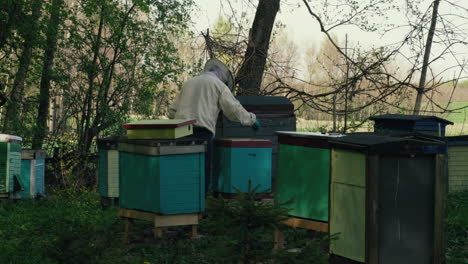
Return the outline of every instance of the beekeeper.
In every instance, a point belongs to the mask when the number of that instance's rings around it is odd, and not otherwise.
[[[232,91],[234,87],[234,80],[230,71],[226,65],[217,59],[211,59],[206,62],[202,73],[184,83],[179,94],[176,97],[169,110],[169,117],[173,119],[189,119],[197,121],[194,126],[194,136],[200,138],[204,139],[208,142],[206,157],[205,170],[207,174],[206,182],[210,181],[211,161],[211,156],[213,145],[212,141],[215,133],[216,123],[220,110],[229,120],[239,122],[245,126],[251,126],[255,129],[259,128],[260,124],[255,115],[245,110],[238,100],[233,96]]]

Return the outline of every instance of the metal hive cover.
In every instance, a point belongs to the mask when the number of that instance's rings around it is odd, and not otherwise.
[[[436,116],[431,116],[415,115],[411,115],[391,114],[383,114],[385,115],[373,116],[375,117],[370,117],[369,120],[378,121],[392,120],[409,121],[415,121],[413,122],[420,121],[432,121],[449,124],[453,124],[454,123],[450,121]]]
[[[405,154],[423,154],[446,153],[446,142],[435,139],[423,138],[415,136],[400,137],[396,137],[376,135],[371,135],[367,132],[362,134],[352,134],[345,137],[335,138],[328,141],[332,147],[337,147],[371,153],[390,154],[402,155]]]

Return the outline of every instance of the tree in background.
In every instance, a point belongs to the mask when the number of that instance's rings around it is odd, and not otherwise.
[[[246,52],[245,50],[244,61],[239,71],[236,76],[236,81],[239,85],[237,95],[258,95],[260,92],[263,75],[267,58],[271,35],[275,21],[276,15],[280,7],[280,0],[259,0],[254,20],[251,28],[249,32],[249,37]]]
[[[50,98],[51,81],[53,77],[54,59],[57,48],[57,43],[59,35],[59,31],[62,24],[64,15],[63,12],[64,4],[63,0],[56,0],[47,6],[49,16],[46,28],[46,40],[44,50],[42,71],[39,89],[39,94],[38,111],[32,142],[32,149],[41,149],[48,130],[47,122],[49,118]]]
[[[84,0],[72,9],[73,15],[67,28],[69,37],[63,41],[58,64],[63,80],[58,83],[58,93],[63,99],[63,104],[67,106],[64,115],[62,125],[76,124],[76,138],[77,146],[76,155],[84,160],[90,152],[93,140],[105,130],[114,126],[120,126],[128,117],[130,113],[148,115],[153,109],[153,99],[165,83],[174,78],[181,70],[174,46],[170,39],[170,35],[177,35],[185,29],[188,18],[187,11],[192,1],[135,1],[123,4],[117,1],[106,1],[100,2]]]
[[[321,3],[322,8],[312,8],[307,0],[302,1],[315,21],[319,23],[321,30],[327,38],[352,66],[356,66],[361,76],[368,80],[373,80],[372,76],[379,76],[383,80],[391,80],[388,84],[380,83],[383,93],[370,102],[380,101],[384,102],[387,97],[396,93],[408,94],[403,90],[407,89],[417,92],[416,103],[412,107],[396,106],[398,111],[420,113],[421,104],[422,96],[426,97],[431,104],[437,106],[432,110],[423,112],[436,113],[443,113],[449,110],[447,106],[439,105],[430,98],[429,94],[445,84],[454,83],[461,79],[466,78],[466,63],[457,59],[457,65],[449,65],[437,73],[433,71],[432,66],[439,60],[455,55],[453,48],[458,45],[468,45],[467,41],[463,41],[466,37],[466,32],[463,32],[463,23],[456,21],[457,15],[451,16],[447,14],[445,19],[438,12],[437,1],[430,1],[433,5],[425,12],[420,11],[421,1],[405,1],[403,11],[399,7],[397,1],[369,0],[358,2],[339,0]],[[370,32],[380,32],[384,35],[399,27],[404,27],[408,29],[403,39],[385,47],[378,47],[365,52],[372,55],[379,51],[382,55],[373,63],[368,64],[371,68],[361,66],[359,60],[347,55],[346,48],[333,41],[331,32],[339,27],[353,25]],[[377,16],[385,17],[393,12],[404,12],[408,20],[407,25],[380,25],[370,21]],[[380,71],[386,67],[374,67],[392,61],[396,61],[404,59],[406,64],[410,65],[409,69],[396,72]],[[443,73],[458,67],[459,72],[453,79],[441,77]],[[431,45],[439,45],[439,50],[430,60]],[[342,11],[340,15],[331,16],[339,5]],[[435,29],[436,24],[432,18],[441,20],[441,28]],[[466,14],[468,10],[461,8],[459,12]],[[450,1],[443,1],[450,5],[458,6]],[[430,79],[426,81],[428,71],[432,75]],[[414,84],[415,79],[419,79],[419,84]],[[428,15],[432,9],[432,16]],[[429,33],[425,29],[429,27]]]
[[[25,147],[33,144],[35,148],[60,149],[57,159],[68,157],[62,170],[82,178],[84,184],[94,184],[94,172],[86,171],[89,166],[88,158],[93,151],[93,140],[125,122],[131,116],[155,116],[164,112],[157,99],[167,101],[167,84],[176,81],[183,68],[178,57],[174,42],[188,31],[189,13],[193,4],[191,0],[178,1],[174,0],[94,1],[89,0],[61,1],[24,0],[15,2],[1,1],[10,10],[20,10],[19,16],[1,17],[0,24],[9,26],[1,29],[0,72],[15,80],[13,85],[7,84],[12,97],[3,116],[3,131],[23,137]]]
[[[22,129],[22,113],[24,102],[26,81],[28,76],[29,71],[33,62],[33,49],[38,45],[40,33],[40,22],[39,20],[42,14],[42,0],[30,0],[30,3],[25,2],[23,9],[23,13],[21,21],[18,26],[17,31],[22,38],[20,55],[18,61],[18,68],[16,72],[13,85],[10,96],[10,99],[6,106],[5,117],[4,122],[3,131],[7,133],[18,134]]]

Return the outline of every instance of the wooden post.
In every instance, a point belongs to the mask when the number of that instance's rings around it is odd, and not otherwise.
[[[284,233],[283,231],[279,229],[275,229],[274,238],[274,250],[279,250],[284,249]]]
[[[192,231],[191,236],[192,238],[196,238],[198,235],[197,229],[197,225],[192,225]]]
[[[371,155],[367,157],[366,176],[366,187],[367,191],[366,196],[366,233],[365,237],[366,243],[365,247],[366,263],[371,264],[375,264],[379,263],[379,240],[378,233],[379,235],[378,226],[378,190],[379,182],[378,184],[379,166],[379,156],[375,155]]]
[[[128,233],[133,231],[133,219],[127,218],[123,218],[125,223],[125,232]]]
[[[434,257],[433,264],[444,263],[445,258],[444,255],[445,238],[444,237],[444,223],[445,201],[445,194],[446,186],[445,188],[446,181],[444,175],[446,178],[445,161],[445,155],[441,154],[436,154],[436,171],[435,177],[434,214]]]
[[[163,234],[163,231],[161,227],[159,227],[155,226],[154,231],[154,238],[162,238]]]

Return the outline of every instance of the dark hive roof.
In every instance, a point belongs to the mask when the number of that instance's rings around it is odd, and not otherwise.
[[[450,121],[439,117],[433,116],[413,115],[390,114],[383,114],[385,115],[373,116],[375,117],[370,117],[369,120],[378,121],[385,120],[389,120],[410,121],[415,121],[413,122],[420,121],[436,121],[441,123],[452,124],[454,123]]]
[[[405,154],[430,153],[442,153],[445,149],[445,142],[438,139],[424,138],[417,136],[394,137],[390,136],[374,135],[365,133],[361,134],[353,134],[342,137],[330,139],[329,142],[332,147],[336,147],[366,152],[371,153],[392,154],[402,155]]]

